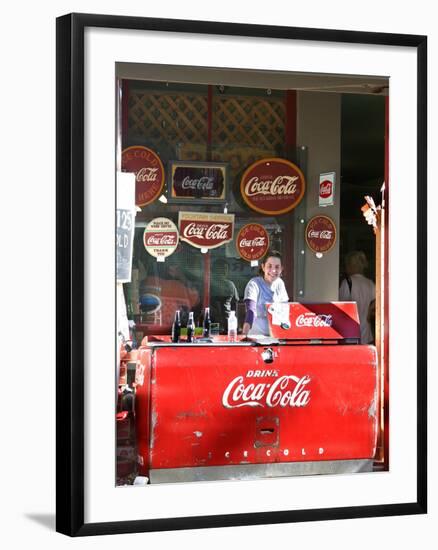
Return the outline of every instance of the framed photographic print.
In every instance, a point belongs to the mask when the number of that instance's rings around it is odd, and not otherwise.
[[[426,37],[419,36],[69,13],[57,22],[57,530],[70,536],[153,531],[427,513],[426,404],[426,108]],[[229,245],[245,253],[227,254]],[[325,177],[336,173],[336,186]]]

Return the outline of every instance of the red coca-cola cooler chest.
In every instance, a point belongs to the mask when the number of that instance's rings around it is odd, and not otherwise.
[[[140,348],[136,379],[136,422],[139,474],[148,477],[152,483],[214,479],[238,479],[324,473],[371,471],[376,447],[378,424],[378,383],[376,350],[374,346],[358,344],[360,332],[356,304],[332,302],[325,304],[297,304],[267,305],[267,311],[272,337],[250,341],[179,344],[162,341],[149,342]]]

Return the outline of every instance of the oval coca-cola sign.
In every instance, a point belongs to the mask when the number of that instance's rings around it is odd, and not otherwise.
[[[303,174],[297,166],[288,160],[279,158],[269,158],[257,161],[248,168],[243,175],[240,188],[242,197],[245,202],[251,209],[264,214],[273,215],[283,214],[288,212],[295,208],[303,198],[305,191],[305,179]]]
[[[135,173],[136,177],[136,183],[135,202],[137,206],[144,206],[153,202],[160,196],[165,180],[164,167],[158,155],[152,150],[142,146],[133,146],[125,149],[122,153],[122,171]]]
[[[249,261],[256,261],[262,258],[269,248],[269,236],[265,228],[259,224],[252,223],[246,225],[241,228],[237,236],[236,243],[236,247],[242,259]]]
[[[143,241],[146,251],[153,256],[157,258],[165,258],[171,255],[176,249],[178,245],[179,237],[178,230],[175,224],[169,219],[162,217],[158,217],[149,222],[145,228],[143,236]]]
[[[332,249],[336,241],[336,227],[332,219],[326,216],[315,216],[308,222],[305,233],[306,242],[309,248],[316,253],[325,253]]]

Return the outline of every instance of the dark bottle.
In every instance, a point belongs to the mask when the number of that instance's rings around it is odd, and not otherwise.
[[[187,342],[193,342],[194,338],[195,328],[194,320],[194,316],[193,312],[189,312],[189,318],[187,324]]]
[[[181,331],[181,327],[180,312],[178,309],[175,313],[175,316],[174,321],[172,327],[172,333],[171,337],[173,343],[178,343],[180,338]]]
[[[207,339],[210,335],[211,322],[210,315],[210,308],[206,307],[204,312],[203,327],[203,337],[207,337]]]

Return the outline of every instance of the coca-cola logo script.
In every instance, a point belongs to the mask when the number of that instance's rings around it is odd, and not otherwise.
[[[298,205],[304,195],[305,189],[305,179],[303,174],[297,166],[288,160],[279,158],[269,158],[260,160],[252,164],[244,173],[241,182],[240,188],[242,197],[246,203],[251,209],[264,214],[282,214],[290,211]]]
[[[165,258],[171,255],[176,249],[178,245],[178,231],[176,225],[169,219],[161,217],[160,218],[156,218],[149,222],[145,228],[143,236],[143,241],[146,251],[153,256],[157,258]]]
[[[187,242],[193,246],[199,248],[212,249],[231,241],[233,237],[234,219],[234,215],[230,214],[196,213],[190,212],[179,212],[179,227],[181,240]]]
[[[270,379],[266,380],[256,380],[242,376],[238,376],[231,380],[223,393],[222,399],[222,403],[224,407],[229,409],[247,406],[252,407],[265,407],[269,408],[280,407],[304,407],[309,404],[311,391],[308,386],[311,380],[309,376],[282,375],[284,376],[277,376],[274,380]]]
[[[251,223],[253,224],[248,224],[242,227],[239,232],[236,239],[236,247],[240,255],[244,260],[251,261],[256,261],[262,258],[269,248],[269,236],[265,228],[259,224]]]
[[[225,192],[226,166],[209,163],[199,163],[175,162],[171,164],[171,175],[170,200],[182,202],[186,200],[204,200],[208,202],[216,202],[225,200]]]
[[[133,146],[126,149],[122,152],[122,171],[127,172],[132,172],[136,174],[136,185],[135,202],[137,206],[144,206],[156,200],[161,194],[165,179],[163,165],[157,154],[152,150],[142,146]]]
[[[333,319],[332,315],[328,314],[317,314],[313,312],[307,312],[309,313],[304,313],[297,316],[295,323],[297,327],[312,327],[316,328],[323,327],[331,327],[333,323]]]
[[[310,249],[316,253],[325,253],[332,249],[336,241],[336,227],[332,219],[326,216],[315,216],[308,222],[305,233],[306,241]]]

